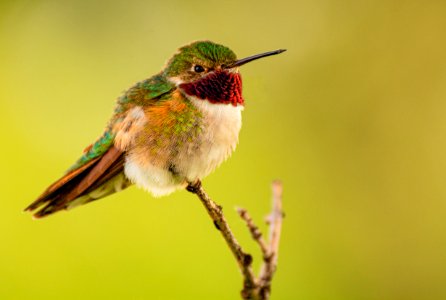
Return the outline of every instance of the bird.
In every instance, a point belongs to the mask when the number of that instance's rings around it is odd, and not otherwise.
[[[62,210],[68,210],[123,190],[134,184],[155,196],[164,196],[199,181],[208,175],[230,156],[236,147],[242,123],[241,115],[244,108],[244,99],[242,95],[242,82],[239,67],[257,59],[281,53],[287,50],[280,49],[238,59],[235,53],[227,47],[207,40],[193,42],[179,48],[158,74],[136,83],[122,94],[117,100],[113,114],[101,136],[93,143],[86,148],[78,160],[66,171],[64,175],[53,183],[32,203],[24,210],[33,213],[33,218],[41,218]]]

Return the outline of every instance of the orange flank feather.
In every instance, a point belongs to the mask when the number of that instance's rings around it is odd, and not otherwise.
[[[184,96],[178,91],[172,92],[172,98],[168,101],[164,101],[157,105],[151,106],[148,109],[148,113],[150,116],[150,121],[151,125],[155,128],[160,128],[168,126],[172,126],[177,120],[172,117],[176,114],[180,114],[186,110],[187,106],[184,100]]]
[[[112,145],[103,155],[93,159],[84,165],[76,169],[71,171],[51,185],[41,196],[25,209],[25,211],[31,211],[39,209],[34,215],[37,219],[61,210],[69,208],[74,201],[100,188],[110,179],[122,173],[124,168],[124,157],[123,153]],[[86,203],[101,198],[101,196],[96,198],[88,197],[81,204]],[[126,184],[123,188],[128,187],[127,182]],[[110,192],[103,195],[104,196],[110,194]]]

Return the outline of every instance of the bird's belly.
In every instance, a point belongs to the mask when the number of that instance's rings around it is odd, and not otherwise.
[[[239,132],[241,128],[241,112],[244,106],[236,106],[220,104],[214,104],[198,99],[191,99],[192,103],[202,112],[202,121],[200,125],[200,133],[192,138],[187,142],[180,145],[172,145],[162,161],[146,153],[147,158],[146,163],[141,164],[141,158],[136,155],[128,155],[126,160],[125,169],[125,173],[128,178],[137,185],[147,190],[156,196],[160,196],[168,194],[176,190],[186,186],[188,182],[193,182],[208,175],[225,160],[229,157],[237,145]]]

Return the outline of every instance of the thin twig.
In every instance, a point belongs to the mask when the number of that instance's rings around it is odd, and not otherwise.
[[[238,208],[237,210],[240,216],[247,224],[247,226],[250,231],[252,238],[258,243],[262,253],[263,257],[264,260],[268,259],[270,255],[270,252],[269,247],[264,239],[260,230],[255,224],[252,219],[247,210],[243,208]]]
[[[271,284],[272,278],[277,267],[278,255],[282,223],[284,215],[282,209],[282,192],[283,190],[282,183],[277,180],[272,183],[272,212],[268,218],[269,230],[269,249],[270,257],[263,262],[259,276],[259,291],[260,299],[269,299],[269,295],[271,290]]]

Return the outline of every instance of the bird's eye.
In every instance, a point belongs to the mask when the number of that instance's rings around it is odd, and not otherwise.
[[[205,71],[205,69],[200,65],[196,65],[194,66],[194,70],[196,73],[200,73]]]

